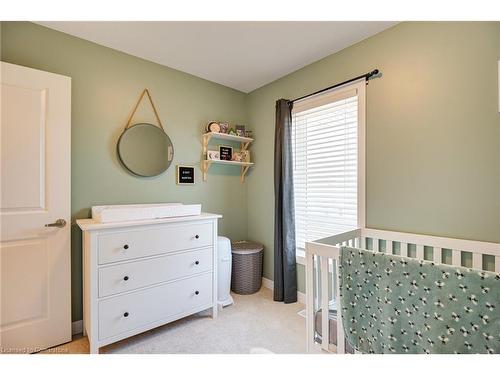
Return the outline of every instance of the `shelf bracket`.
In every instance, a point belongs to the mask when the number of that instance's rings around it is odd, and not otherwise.
[[[245,176],[250,167],[251,166],[242,166],[241,169],[241,183],[244,183],[245,181]]]
[[[208,149],[208,145],[212,136],[212,134],[210,133],[205,133],[203,136],[202,143],[203,151],[203,155],[206,157]]]
[[[212,164],[210,160],[202,160],[201,167],[203,177],[203,181],[206,181],[207,179],[207,173],[210,166]]]

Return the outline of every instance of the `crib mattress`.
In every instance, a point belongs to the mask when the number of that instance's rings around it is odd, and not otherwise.
[[[333,345],[337,345],[337,311],[333,309],[329,309],[328,315],[329,329],[329,343]],[[316,336],[315,338],[316,342],[321,343],[322,341],[321,330],[322,332],[322,315],[323,313],[321,308],[315,313],[314,322]],[[345,345],[345,349],[346,353],[354,353],[354,351],[346,341]]]

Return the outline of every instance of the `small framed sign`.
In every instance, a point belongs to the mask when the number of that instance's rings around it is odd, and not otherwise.
[[[222,160],[231,161],[232,159],[233,152],[233,148],[229,146],[224,146],[220,145],[219,148],[219,154],[220,160]]]
[[[186,166],[178,165],[177,168],[177,184],[182,185],[194,185],[195,183],[195,167],[191,166]]]

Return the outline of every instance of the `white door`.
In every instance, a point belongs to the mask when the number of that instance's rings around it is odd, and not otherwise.
[[[1,181],[0,202],[0,353],[34,352],[71,340],[70,213],[70,167],[71,81],[68,77],[1,62],[1,67],[0,174]],[[46,227],[60,219],[58,226]]]

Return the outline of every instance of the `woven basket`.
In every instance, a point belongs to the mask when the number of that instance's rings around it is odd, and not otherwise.
[[[262,281],[263,245],[254,242],[244,241],[240,241],[232,244],[232,265],[231,288],[232,291],[238,294],[246,295],[255,293],[260,290]]]

